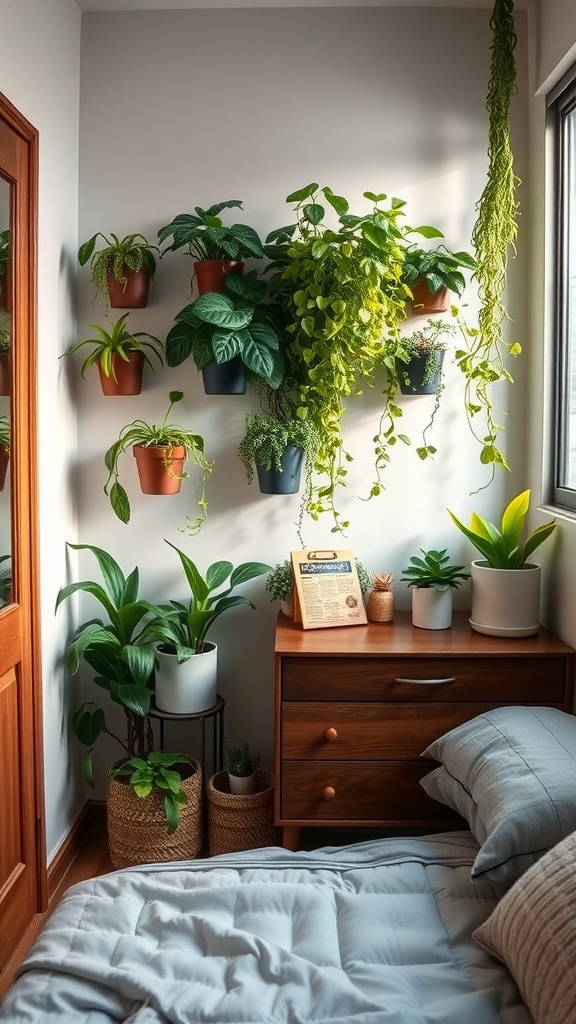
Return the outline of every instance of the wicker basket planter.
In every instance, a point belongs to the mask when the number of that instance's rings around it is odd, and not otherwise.
[[[107,801],[107,827],[110,858],[116,869],[140,864],[192,859],[199,855],[202,844],[202,769],[199,762],[192,758],[193,774],[183,780],[182,785],[189,802],[180,806],[180,819],[178,827],[171,836],[168,831],[162,795],[159,791],[153,791],[145,800],[137,797],[128,783],[121,779],[109,779]]]
[[[274,824],[273,804],[274,790],[274,777],[269,771],[256,770],[257,779],[256,792],[244,795],[230,793],[227,770],[218,773],[208,780],[207,787],[209,830],[209,856],[269,846],[278,844],[278,831]]]

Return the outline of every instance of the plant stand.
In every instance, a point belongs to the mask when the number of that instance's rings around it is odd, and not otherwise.
[[[180,819],[178,827],[172,835],[168,834],[162,794],[156,790],[144,799],[137,797],[128,782],[118,779],[108,779],[107,810],[107,825],[110,860],[116,869],[142,864],[192,859],[199,855],[202,845],[202,769],[198,760],[192,759],[194,773],[188,778],[183,778],[182,785],[189,802],[180,806]]]
[[[244,795],[230,793],[227,771],[219,772],[207,781],[207,791],[209,827],[209,856],[252,849],[279,844],[279,833],[274,824],[274,778],[271,772],[256,770],[257,788],[255,793]]]

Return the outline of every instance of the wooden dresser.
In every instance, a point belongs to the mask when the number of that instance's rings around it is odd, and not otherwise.
[[[472,631],[466,613],[456,613],[450,630],[425,630],[412,627],[410,612],[396,612],[393,623],[306,630],[279,613],[275,645],[276,688],[275,709],[275,821],[283,830],[283,845],[295,849],[301,826],[417,828],[436,830],[460,826],[461,818],[426,795],[418,781],[438,763],[419,757],[431,740],[488,709],[504,705],[546,705],[572,712],[576,651],[541,628],[537,635],[523,639],[492,638]]]

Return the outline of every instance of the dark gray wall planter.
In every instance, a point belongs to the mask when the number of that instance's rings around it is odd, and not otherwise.
[[[427,355],[420,356],[412,358],[401,370],[399,378],[400,392],[406,395],[425,395],[436,394],[440,381],[445,352],[441,350],[436,352],[436,371],[432,373],[430,379],[424,383],[426,373]],[[404,373],[409,377],[410,385],[404,379]]]
[[[211,363],[202,370],[205,394],[213,395],[242,395],[246,393],[247,383],[241,358],[237,356],[229,361],[221,364]]]
[[[290,446],[285,451],[281,459],[282,473],[273,469],[267,470],[257,464],[256,469],[261,493],[270,494],[287,494],[298,493],[300,486],[301,470],[304,452],[302,448]]]

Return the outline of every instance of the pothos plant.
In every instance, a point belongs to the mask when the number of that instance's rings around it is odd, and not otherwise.
[[[514,173],[508,116],[510,101],[516,90],[516,71],[514,54],[517,38],[515,33],[513,0],[495,0],[490,24],[493,34],[491,63],[486,102],[488,117],[488,155],[489,161],[486,184],[477,206],[477,218],[472,237],[477,264],[475,272],[481,305],[478,315],[478,327],[469,327],[460,311],[458,317],[464,344],[456,353],[456,361],[465,378],[465,404],[470,430],[480,446],[480,462],[491,467],[491,475],[485,487],[493,480],[496,466],[510,469],[497,443],[498,433],[503,427],[496,420],[492,397],[492,386],[500,381],[513,383],[513,379],[505,365],[505,355],[518,356],[522,348],[517,342],[507,343],[503,337],[503,326],[507,316],[503,296],[506,284],[508,257],[515,252],[518,205],[515,194],[519,180]]]
[[[364,195],[372,207],[365,215],[350,214],[348,200],[313,182],[288,196],[286,201],[294,206],[297,222],[269,233],[264,250],[269,257],[272,289],[285,308],[287,345],[284,393],[290,396],[296,417],[311,420],[321,437],[315,468],[319,482],[314,485],[307,510],[315,521],[323,513],[330,512],[335,522],[331,532],[345,531],[349,524],[336,509],[336,490],[346,483],[346,464],[352,457],[344,448],[341,430],[345,399],[362,393],[363,386],[373,384],[375,370],[381,363],[382,339],[394,337],[405,314],[405,303],[411,293],[402,280],[406,236],[413,231],[425,235],[438,232],[425,226],[413,229],[402,225],[405,201],[366,191]],[[326,204],[337,217],[336,227],[325,225]]]

